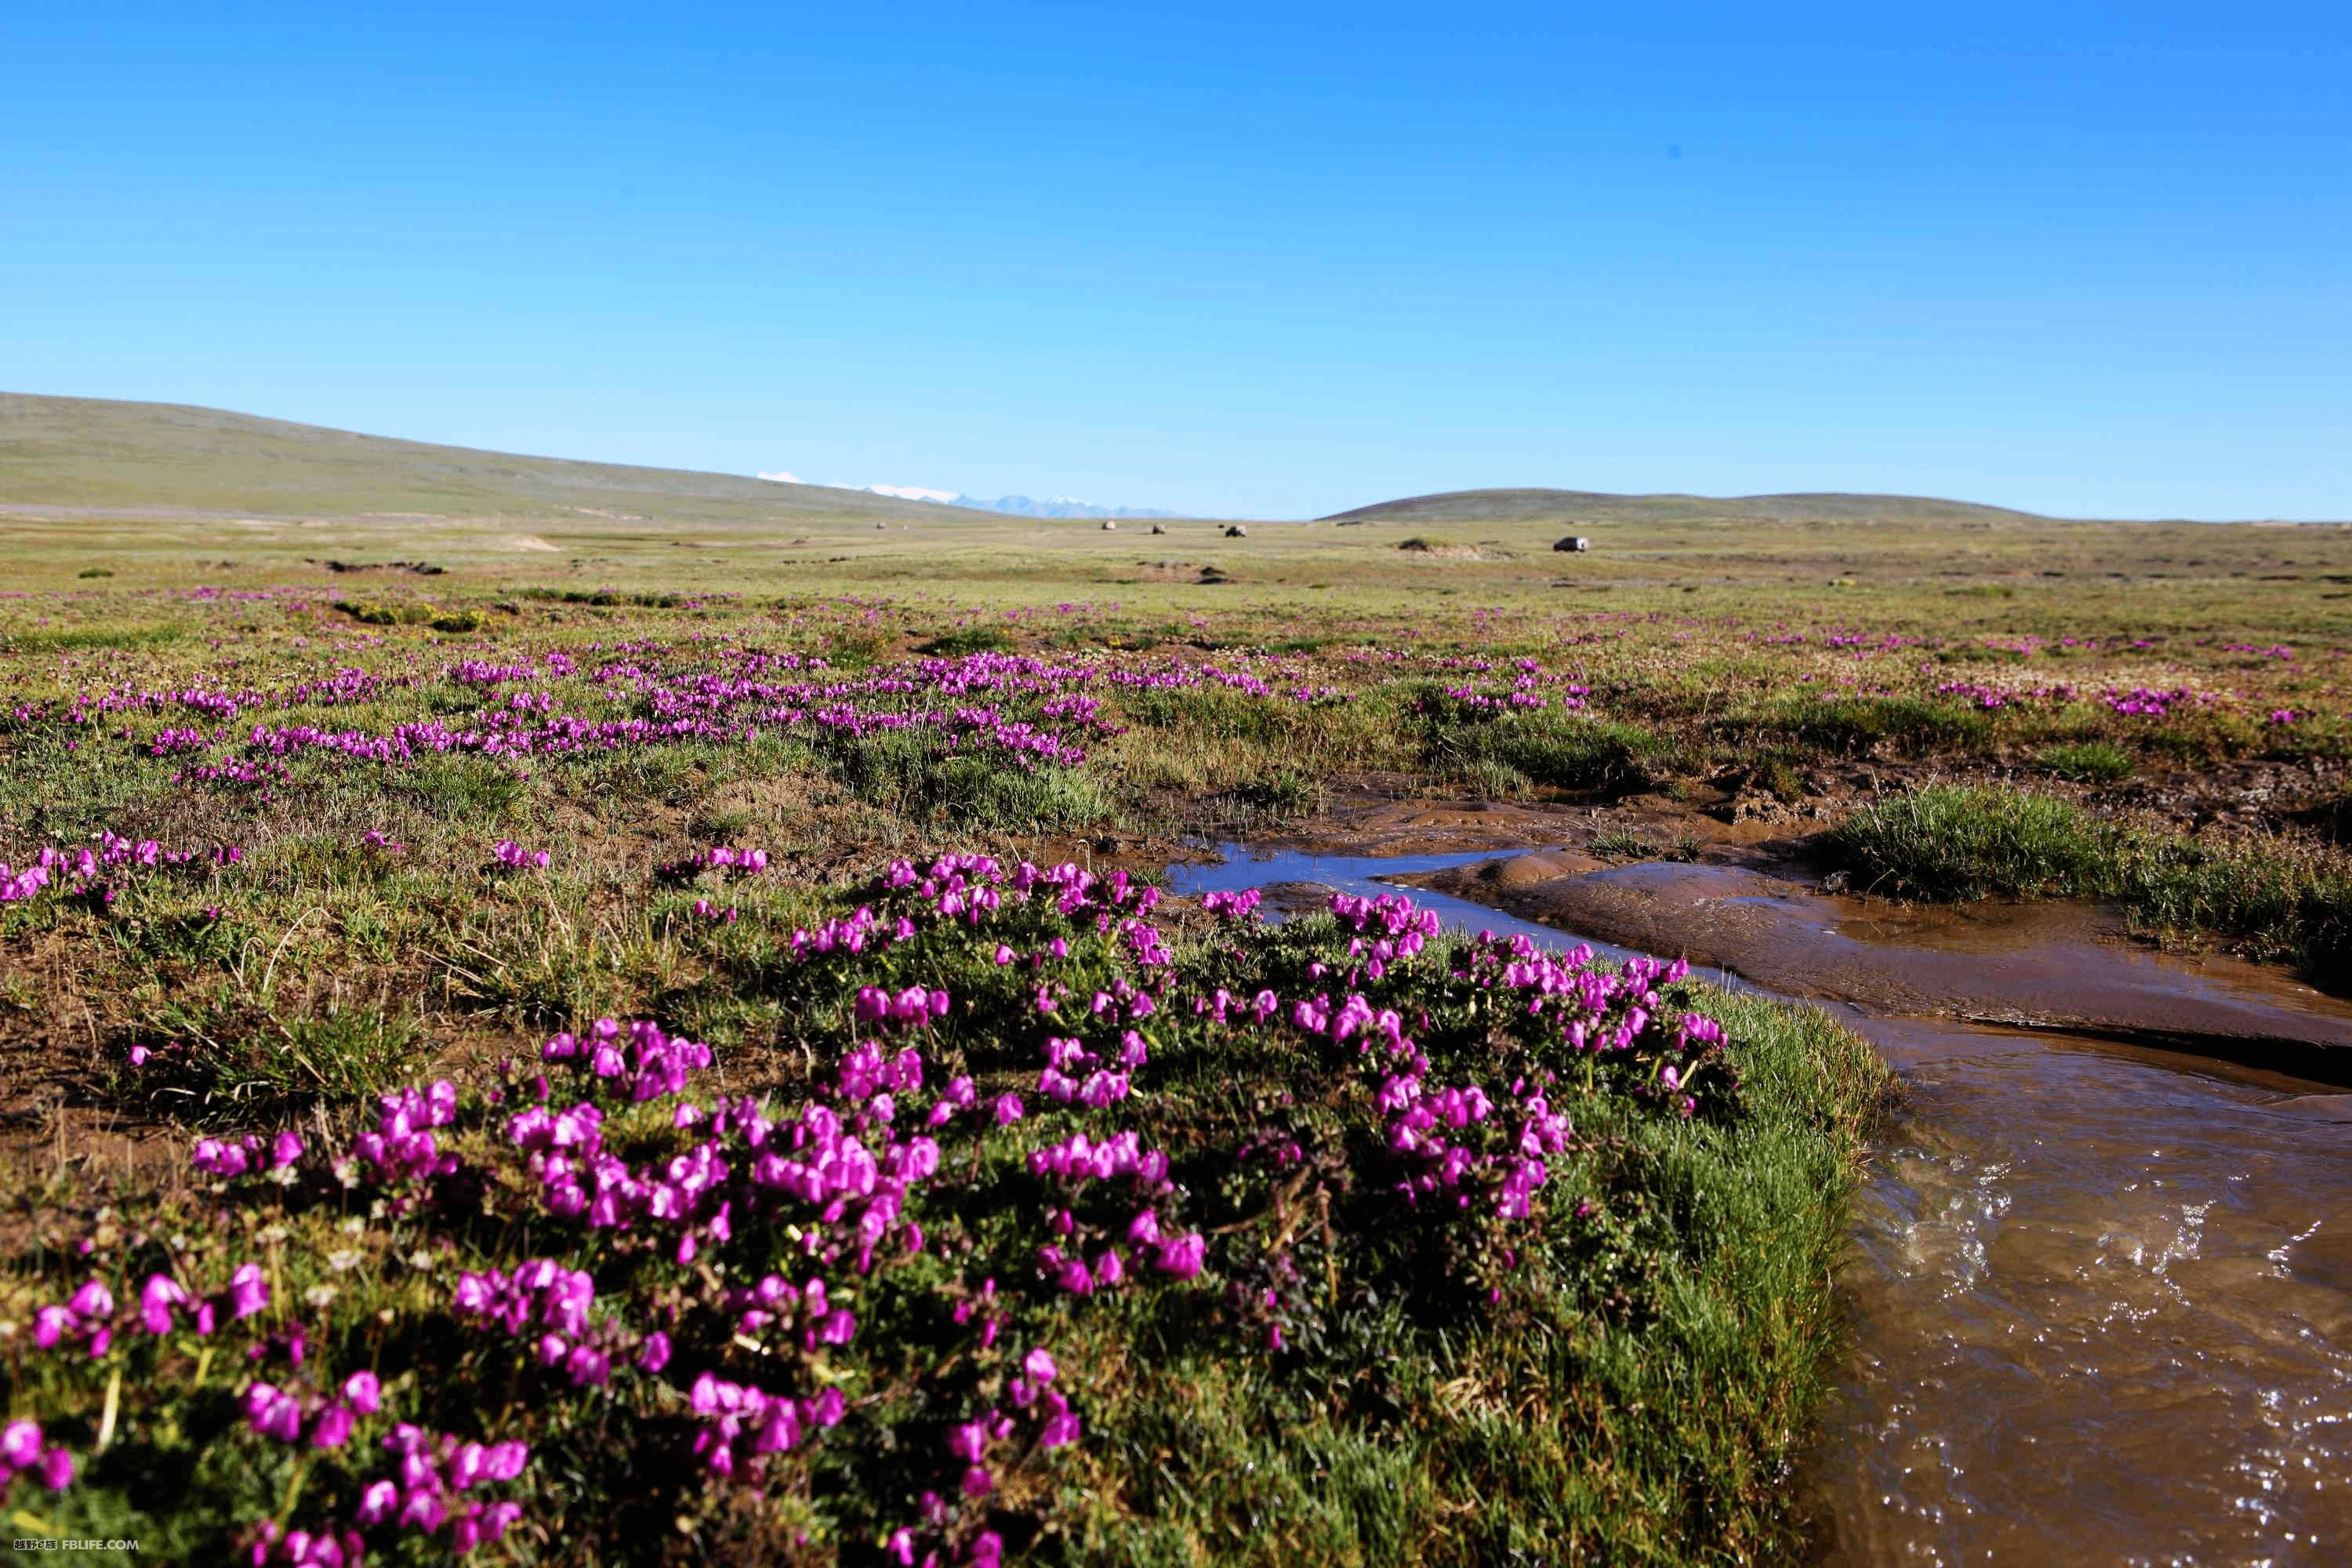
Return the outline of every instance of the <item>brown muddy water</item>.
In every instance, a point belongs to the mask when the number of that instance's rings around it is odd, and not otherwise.
[[[1347,858],[1250,853],[1228,845],[1224,864],[1171,868],[1177,892],[1274,886],[1368,891],[1403,879],[1452,925],[1685,955],[1745,984],[1814,999],[1879,1045],[1906,1091],[1874,1148],[1842,1287],[1852,1315],[1851,1363],[1805,1483],[1823,1520],[1823,1560],[1834,1563],[2316,1564],[2352,1562],[2352,1098],[2304,1073],[2352,1079],[2352,1007],[2251,965],[2188,963],[2119,946],[2095,912],[2053,909],[1918,913],[1823,896],[1735,867],[1649,865],[1612,868],[1565,855]]]

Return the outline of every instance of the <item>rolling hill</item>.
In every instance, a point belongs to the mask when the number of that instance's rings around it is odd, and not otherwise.
[[[2034,514],[1994,507],[1928,498],[1829,492],[1715,498],[1684,495],[1624,495],[1562,489],[1528,488],[1461,490],[1395,500],[1331,514],[1325,521],[1426,524],[1454,522],[1545,522],[1577,523],[1838,521],[1946,524],[1967,522],[2040,522],[2051,521]]]
[[[186,405],[0,393],[0,508],[72,514],[240,516],[320,519],[404,517],[491,520],[505,523],[586,519],[696,525],[897,522],[989,514],[815,485],[782,484],[753,478],[509,454],[389,438]]]

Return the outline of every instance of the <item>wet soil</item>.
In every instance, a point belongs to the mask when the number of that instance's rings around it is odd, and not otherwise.
[[[1361,788],[1342,795],[1330,811],[1266,841],[1312,854],[1343,857],[1425,856],[1483,849],[1515,849],[1532,844],[1570,844],[1588,838],[1598,827],[1593,808],[1571,803],[1521,804],[1497,801],[1447,801],[1398,798]]]
[[[2060,903],[1924,906],[1822,892],[1746,866],[1654,862],[1603,867],[1553,854],[1519,857],[1409,877],[1411,884],[1509,910],[1544,923],[1734,973],[1780,994],[1842,1000],[1877,1016],[1936,1016],[2079,1033],[2213,1056],[2336,1084],[2352,1085],[2352,1004],[2316,992],[2276,969],[2221,956],[2182,957],[2128,942],[2120,918],[2107,910]]]
[[[2344,766],[2325,761],[2284,762],[2258,758],[2168,763],[2145,758],[2134,776],[2111,784],[2070,783],[2034,764],[2031,755],[1866,756],[1819,759],[1794,771],[1802,788],[1784,799],[1763,787],[1753,769],[1732,768],[1653,792],[1592,791],[1530,801],[1469,800],[1433,795],[1431,780],[1412,773],[1368,772],[1339,775],[1327,810],[1259,840],[1337,855],[1443,853],[1470,847],[1583,843],[1605,829],[1629,830],[1662,844],[1683,840],[1743,863],[1770,866],[1803,861],[1807,841],[1862,805],[1933,783],[1978,783],[2020,787],[2076,802],[2098,816],[2131,816],[2188,832],[2213,825],[2275,830],[2314,829],[2342,838]]]

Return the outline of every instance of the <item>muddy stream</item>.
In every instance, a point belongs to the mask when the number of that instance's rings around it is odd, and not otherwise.
[[[1924,911],[1832,896],[1744,867],[1651,863],[1615,867],[1557,849],[1354,858],[1225,847],[1223,863],[1170,868],[1176,892],[1263,887],[1275,909],[1318,909],[1330,889],[1377,893],[1402,882],[1453,926],[1528,935],[1549,945],[1686,954],[1703,977],[1815,1001],[1877,1044],[1907,1090],[1874,1150],[1843,1285],[1853,1323],[1850,1365],[1805,1485],[1823,1520],[1822,1560],[1833,1563],[2333,1563],[2352,1562],[2352,1006],[2251,964],[2177,960],[2128,945],[2099,912],[2055,906]]]

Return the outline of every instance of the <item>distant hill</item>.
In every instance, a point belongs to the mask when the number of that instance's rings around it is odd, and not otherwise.
[[[400,440],[188,405],[0,394],[0,506],[74,512],[183,513],[333,519],[373,516],[530,520],[582,518],[692,524],[753,524],[936,521],[961,509],[821,486],[782,485],[755,478],[524,456]]]
[[[1409,523],[1559,521],[1562,523],[1716,521],[1785,521],[1809,520],[1951,523],[1968,521],[2035,522],[2051,521],[2034,514],[1994,507],[1928,498],[1830,492],[1714,498],[1683,495],[1628,495],[1532,488],[1462,490],[1402,499],[1342,511],[1320,521]]]

